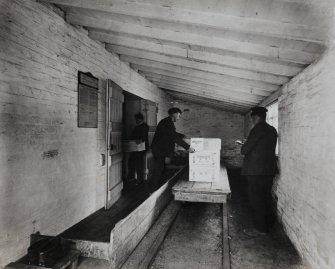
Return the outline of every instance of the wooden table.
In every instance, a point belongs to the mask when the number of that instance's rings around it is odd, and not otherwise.
[[[220,177],[218,182],[200,182],[188,181],[188,175],[183,178],[173,186],[172,191],[174,195],[175,200],[180,201],[197,202],[220,203],[226,203],[227,195],[231,192],[229,184],[227,172],[225,167],[221,164],[220,171]]]
[[[227,200],[227,195],[231,193],[228,178],[227,172],[225,167],[221,165],[220,170],[220,174],[219,181],[211,183],[209,182],[196,182],[188,180],[188,174],[186,173],[184,177],[172,187],[172,192],[174,195],[175,200],[180,201],[195,202],[222,203],[222,269],[230,269],[230,256],[229,243],[228,220],[228,215],[226,202]]]

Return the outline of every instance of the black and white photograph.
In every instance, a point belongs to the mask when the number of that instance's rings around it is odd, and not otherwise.
[[[0,0],[0,269],[335,269],[335,0]]]

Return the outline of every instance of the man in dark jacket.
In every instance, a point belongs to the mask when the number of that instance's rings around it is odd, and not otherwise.
[[[150,191],[151,192],[155,190],[160,187],[160,185],[164,183],[162,180],[162,175],[164,171],[165,167],[165,159],[173,157],[174,154],[175,144],[176,143],[192,153],[194,149],[182,139],[185,137],[183,134],[177,133],[174,123],[179,119],[182,112],[179,108],[174,108],[168,109],[169,116],[160,121],[156,129],[154,137],[152,143],[151,147],[154,159],[153,171],[152,173]]]
[[[129,157],[128,164],[128,178],[127,176],[128,181],[134,181],[135,175],[135,171],[137,175],[137,180],[136,184],[140,184],[144,183],[144,175],[146,167],[145,166],[146,151],[147,151],[149,147],[148,142],[148,133],[149,129],[148,125],[144,121],[144,117],[142,113],[138,113],[133,117],[135,117],[136,125],[133,130],[130,136],[130,140],[135,140],[139,143],[145,142],[145,150],[137,152],[131,152]]]
[[[251,236],[265,235],[269,230],[272,218],[271,197],[271,192],[274,176],[278,171],[275,151],[277,140],[277,132],[275,128],[266,123],[266,115],[267,109],[263,107],[253,107],[251,113],[251,117],[253,125],[248,137],[241,149],[241,153],[245,155],[241,174],[247,176],[248,180],[248,184],[249,200],[251,205],[255,229],[249,230],[245,230],[245,233]]]

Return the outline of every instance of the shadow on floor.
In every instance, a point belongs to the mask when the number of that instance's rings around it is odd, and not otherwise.
[[[232,193],[231,198],[228,202],[229,226],[229,234],[231,237],[230,243],[231,261],[231,269],[309,269],[303,263],[297,252],[277,221],[269,235],[253,238],[248,237],[243,233],[243,229],[252,227],[252,223],[250,209],[248,202],[247,181],[245,177],[241,176],[239,169],[228,169],[228,175]]]

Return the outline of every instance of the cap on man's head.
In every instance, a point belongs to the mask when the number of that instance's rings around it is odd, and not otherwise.
[[[265,107],[255,106],[257,107],[253,107],[251,110],[251,116],[258,115],[263,116],[261,115],[266,115],[267,110],[268,111]]]
[[[181,115],[182,111],[178,108],[176,107],[172,107],[174,108],[170,108],[168,111],[168,114],[171,115],[175,113],[180,113]]]

